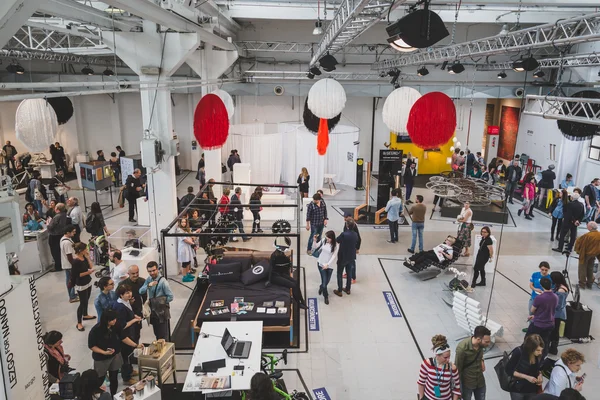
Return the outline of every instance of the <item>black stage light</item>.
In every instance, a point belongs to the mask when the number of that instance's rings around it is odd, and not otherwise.
[[[533,77],[536,78],[541,78],[545,76],[545,74],[541,69],[539,70],[538,70],[533,73]]]
[[[539,63],[534,57],[530,56],[529,57],[522,60],[523,62],[523,67],[525,71],[532,71],[536,70],[539,66]]]
[[[25,73],[25,69],[19,64],[15,62],[14,62],[7,66],[6,70],[10,73],[22,75]]]
[[[426,0],[424,9],[418,10],[408,14],[386,28],[389,37],[388,42],[394,48],[400,51],[412,51],[419,48],[426,48],[431,46],[448,36],[449,33],[439,15],[429,10],[429,0]]]
[[[401,71],[397,69],[393,69],[393,70],[388,71],[388,75],[392,77],[390,84],[396,86],[398,80],[400,75]]]
[[[465,67],[457,60],[456,60],[448,70],[449,73],[454,74],[458,74],[462,73],[465,69]]]
[[[316,76],[320,76],[322,73],[318,67],[314,66],[309,70],[310,73]]]
[[[420,76],[425,76],[429,74],[429,73],[428,69],[424,66],[417,70],[417,75]]]
[[[504,79],[508,76],[507,75],[503,70],[502,72],[498,73],[498,76],[497,74],[498,79]]]
[[[310,72],[309,73],[308,71],[307,76],[309,79],[314,79],[315,75]]]
[[[110,69],[108,67],[103,71],[103,75],[106,76],[114,76],[114,72]]]
[[[326,72],[330,72],[336,69],[336,65],[338,64],[337,60],[333,56],[328,53],[326,55],[322,57],[319,61],[319,63],[322,69]]]
[[[94,75],[94,71],[93,69],[89,67],[89,65],[85,67],[81,70],[81,73],[86,75],[90,76]]]

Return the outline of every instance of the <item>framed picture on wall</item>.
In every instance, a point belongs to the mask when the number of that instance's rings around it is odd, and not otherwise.
[[[80,173],[81,179],[87,180],[86,171],[87,170],[83,167],[80,167]]]
[[[500,120],[500,129],[498,151],[498,157],[507,160],[512,160],[514,157],[517,139],[520,116],[520,108],[514,107],[502,106]]]

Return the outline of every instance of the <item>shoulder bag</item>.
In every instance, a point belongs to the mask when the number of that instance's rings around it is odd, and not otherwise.
[[[311,255],[316,258],[318,259],[320,256],[323,244],[326,239],[324,238],[319,242],[317,247],[313,249]]]
[[[170,318],[170,307],[167,301],[167,296],[156,296],[156,292],[158,288],[158,285],[163,277],[161,276],[157,282],[154,291],[154,296],[148,299],[151,312],[150,315],[150,323],[162,323],[167,322]]]
[[[494,367],[501,389],[507,392],[511,391],[514,381],[513,375],[506,372],[506,367],[515,350],[513,349],[510,354],[506,352],[504,352],[502,357],[498,363]]]

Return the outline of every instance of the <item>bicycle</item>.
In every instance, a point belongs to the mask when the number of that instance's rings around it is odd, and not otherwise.
[[[272,380],[274,392],[279,395],[281,399],[288,400],[309,400],[309,397],[305,393],[294,390],[289,394],[282,378],[283,374],[281,371],[277,372],[275,368],[282,359],[287,366],[287,350],[284,350],[280,358],[272,354],[263,354],[261,358],[261,370]],[[246,400],[246,392],[242,392],[242,400]]]

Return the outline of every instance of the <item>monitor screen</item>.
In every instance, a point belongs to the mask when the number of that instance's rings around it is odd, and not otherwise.
[[[226,328],[223,335],[221,342],[222,346],[227,353],[233,344],[233,338],[227,328]]]

